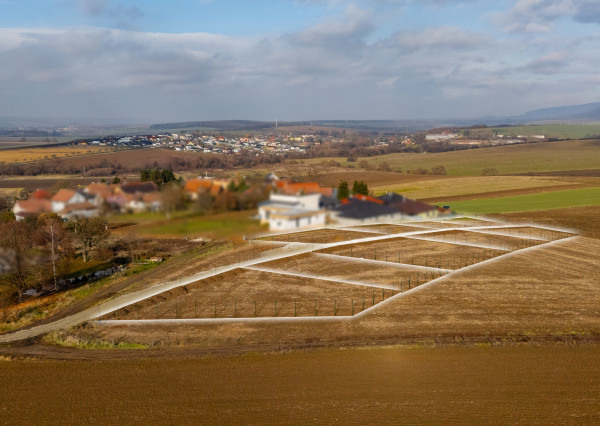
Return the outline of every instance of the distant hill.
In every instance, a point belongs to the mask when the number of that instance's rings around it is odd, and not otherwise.
[[[192,128],[212,129],[224,131],[249,130],[257,130],[274,127],[274,123],[270,122],[243,120],[216,120],[212,121],[199,121],[187,122],[152,124],[149,129],[156,130],[194,129]]]
[[[571,120],[594,121],[600,121],[600,102],[585,104],[578,105],[554,107],[538,109],[528,112],[516,118],[526,122],[537,121],[566,121]]]

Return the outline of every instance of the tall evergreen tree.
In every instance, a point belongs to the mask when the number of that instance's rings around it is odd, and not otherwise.
[[[342,180],[344,181],[341,181],[338,187],[337,199],[341,200],[349,197],[350,193],[348,182],[346,180]]]

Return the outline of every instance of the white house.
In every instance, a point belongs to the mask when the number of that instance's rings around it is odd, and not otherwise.
[[[63,188],[58,191],[51,199],[52,207],[52,211],[55,213],[59,213],[63,211],[67,205],[72,204],[79,203],[83,203],[87,201],[86,197],[81,193],[77,191]]]
[[[269,201],[259,204],[259,217],[262,223],[268,223],[270,231],[281,231],[322,226],[325,224],[326,216],[326,211],[319,208],[320,194],[295,195],[277,194],[271,193]]]

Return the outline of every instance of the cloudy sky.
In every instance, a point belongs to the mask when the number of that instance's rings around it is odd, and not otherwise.
[[[222,119],[291,120],[330,119],[396,119],[477,117],[487,115],[517,115],[536,108],[600,101],[600,0],[266,0],[0,0],[0,116],[43,117],[97,117],[122,122],[153,122]]]

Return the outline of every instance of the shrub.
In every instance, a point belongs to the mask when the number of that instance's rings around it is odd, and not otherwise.
[[[432,167],[431,172],[434,175],[446,175],[446,170],[444,166],[443,165],[440,165]]]
[[[481,175],[484,176],[494,176],[498,175],[498,172],[496,168],[489,167],[484,169],[483,168]]]

